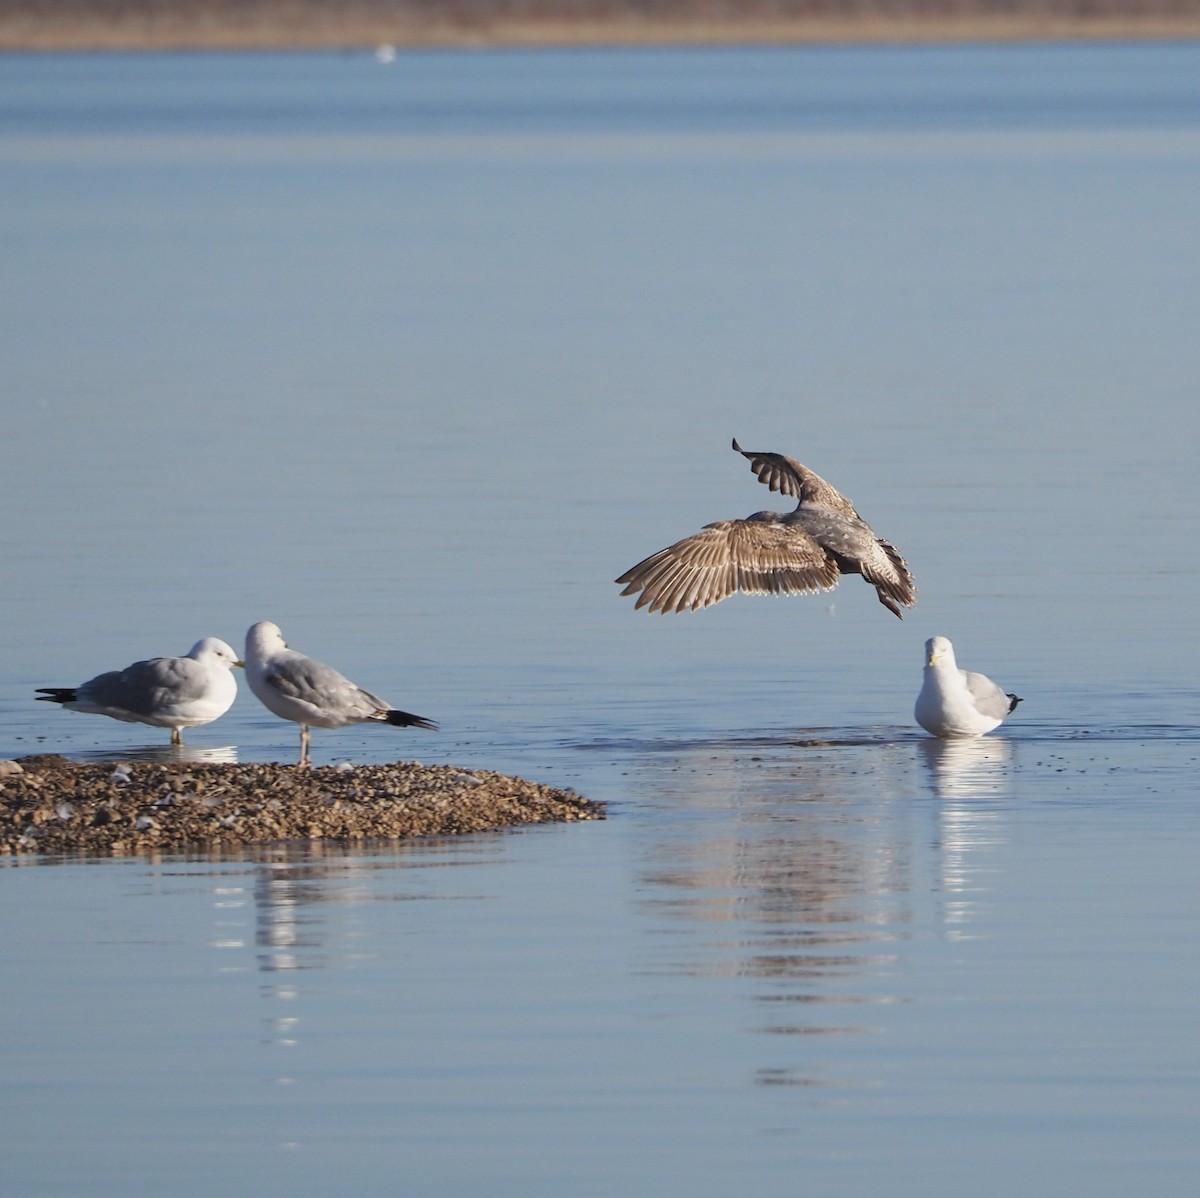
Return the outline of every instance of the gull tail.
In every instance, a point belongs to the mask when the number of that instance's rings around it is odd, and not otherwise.
[[[438,731],[437,723],[416,715],[403,711],[392,709],[381,714],[380,718],[392,726],[407,727],[411,726],[433,731]]]

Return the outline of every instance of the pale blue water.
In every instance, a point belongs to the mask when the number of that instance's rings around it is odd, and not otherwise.
[[[216,634],[236,644],[258,618],[399,705],[441,721],[438,736],[372,728],[313,734],[317,761],[449,760],[573,786],[610,805],[608,822],[367,852],[268,849],[237,859],[12,864],[0,873],[1,1193],[778,1194],[1179,1195],[1200,1166],[1197,983],[1196,407],[1200,183],[1200,46],[1162,46],[402,55],[387,68],[368,55],[0,56],[0,372],[5,456],[0,478],[0,756],[48,750],[101,759],[162,754],[165,734],[37,705],[31,694]],[[901,624],[854,578],[829,596],[729,602],[694,616],[645,617],[610,582],[637,559],[712,520],[778,505],[728,446],[789,452],[830,478],[913,563],[920,603]],[[930,743],[911,723],[924,639],[936,632],[1025,701],[999,736],[961,747]],[[226,718],[187,737],[199,755],[290,761],[298,738],[244,692]]]

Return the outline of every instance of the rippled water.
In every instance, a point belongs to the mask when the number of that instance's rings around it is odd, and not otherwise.
[[[274,618],[294,644],[443,727],[440,735],[371,728],[313,733],[316,761],[449,760],[573,786],[610,805],[607,823],[364,851],[290,845],[233,858],[11,864],[0,872],[4,1190],[34,1192],[660,1193],[1181,1194],[1197,1170],[1196,933],[1195,416],[1200,51],[1189,45],[1054,48],[411,54],[384,68],[367,55],[0,57],[0,345],[3,373],[1,756],[48,750],[97,760],[169,755],[163,733],[36,705],[31,693],[217,634],[237,645],[251,621]],[[913,563],[920,604],[901,624],[854,578],[827,597],[732,601],[688,617],[637,614],[610,580],[642,556],[712,520],[778,505],[727,447],[731,438],[792,454],[830,478]],[[911,723],[924,639],[935,632],[1025,700],[999,736],[961,745],[932,743]],[[298,737],[244,691],[226,718],[189,734],[184,756],[289,761]]]

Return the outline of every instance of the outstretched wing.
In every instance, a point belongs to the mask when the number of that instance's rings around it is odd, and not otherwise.
[[[796,499],[801,504],[814,504],[851,516],[857,515],[851,502],[827,481],[794,459],[778,453],[742,450],[735,437],[732,441],[732,448],[747,458],[756,477],[771,490]]]
[[[775,517],[717,522],[643,560],[615,581],[624,585],[622,596],[641,592],[634,609],[648,607],[651,612],[694,610],[712,605],[739,591],[749,594],[798,594],[830,589],[838,582],[838,567],[805,530],[788,526]]]

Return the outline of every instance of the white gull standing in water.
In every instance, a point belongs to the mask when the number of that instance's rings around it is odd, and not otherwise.
[[[979,737],[998,727],[1022,699],[1007,692],[983,675],[958,668],[952,643],[945,636],[935,636],[926,641],[923,685],[914,708],[915,721],[934,736],[944,738]]]
[[[880,602],[897,616],[915,603],[915,585],[905,560],[891,544],[876,535],[846,498],[829,483],[793,459],[780,454],[743,451],[735,438],[731,446],[746,457],[760,482],[799,502],[792,512],[759,511],[746,518],[710,523],[701,531],[651,555],[615,580],[625,585],[621,595],[641,593],[634,607],[664,613],[708,607],[738,592],[755,595],[810,593],[834,588],[842,574],[859,574],[876,588]]]
[[[309,765],[310,727],[337,728],[356,723],[370,722],[437,730],[436,724],[422,717],[391,708],[386,701],[360,688],[333,668],[289,648],[278,626],[267,620],[253,625],[247,632],[245,650],[245,668],[250,689],[270,711],[284,719],[299,723],[301,727],[300,765]]]
[[[155,658],[136,662],[120,671],[105,672],[73,688],[38,688],[39,701],[60,703],[65,709],[172,729],[171,744],[182,745],[182,729],[207,724],[224,714],[235,700],[237,687],[231,668],[242,664],[234,650],[219,638],[207,637],[197,642],[185,656]]]

